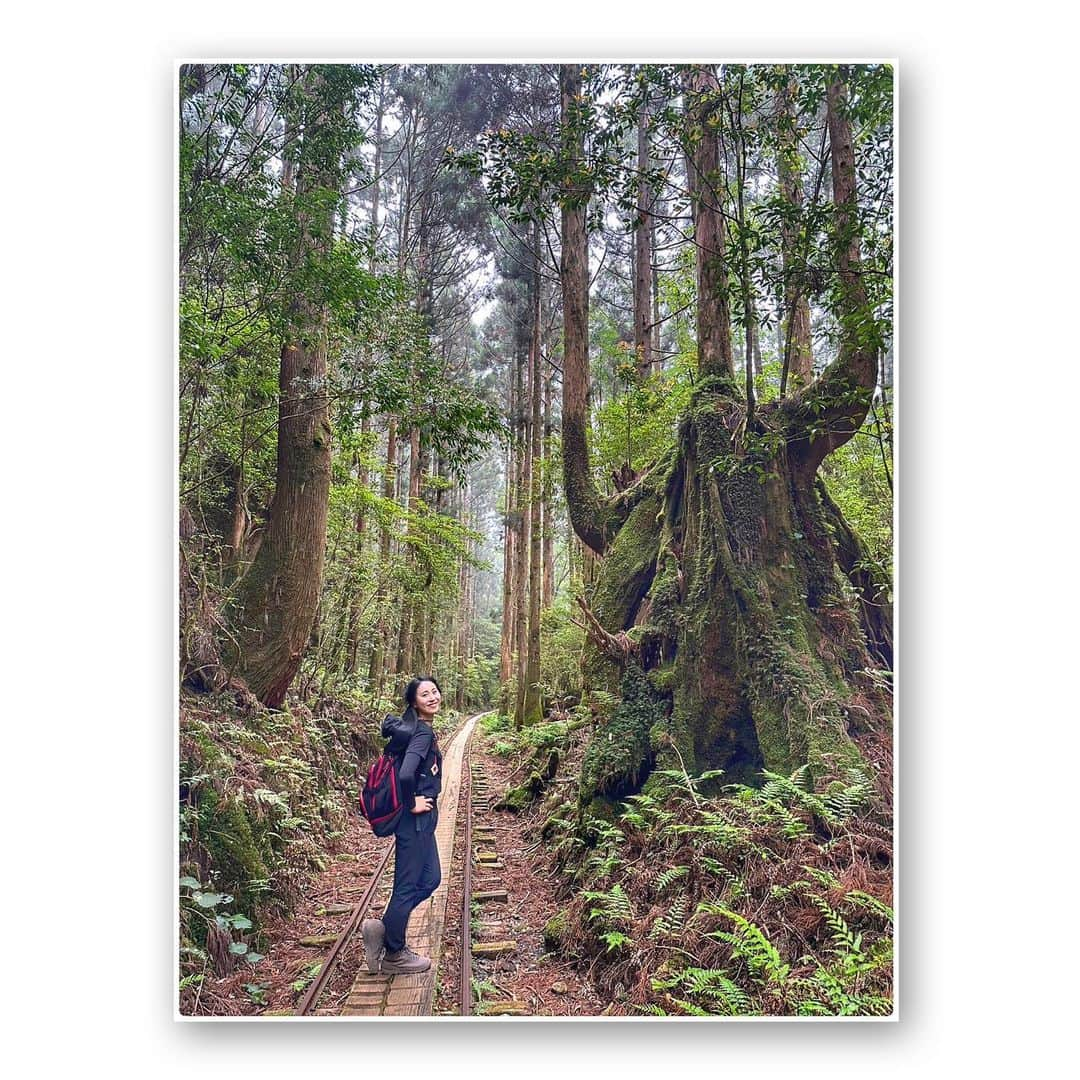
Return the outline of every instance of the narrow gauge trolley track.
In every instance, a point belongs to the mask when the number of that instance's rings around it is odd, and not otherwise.
[[[473,859],[472,836],[472,795],[473,791],[471,755],[467,746],[462,766],[463,781],[466,785],[466,806],[464,837],[462,885],[460,1003],[459,1015],[464,1016],[470,1015],[472,1004],[471,927],[472,869]]]
[[[329,981],[344,947],[358,927],[373,898],[381,878],[388,865],[393,849],[392,841],[386,848],[373,872],[369,883],[363,895],[353,910],[346,925],[338,937],[322,965],[318,974],[308,989],[296,1010],[295,1015],[302,1016],[311,1015],[316,1002]]]
[[[405,976],[371,975],[361,971],[345,1004],[343,1015],[425,1014],[429,1011],[438,957],[449,872],[432,901],[415,910],[411,931],[429,938],[433,964],[429,972]],[[379,861],[364,892],[322,965],[318,975],[306,992],[294,1015],[312,1015],[319,998],[329,981],[347,945],[363,919],[388,868],[393,847],[392,839]],[[446,758],[458,757],[456,772],[447,772],[452,794],[444,811],[442,805],[437,835],[442,834],[440,841],[440,857],[446,867],[450,866],[456,820],[456,806],[469,739],[476,721],[484,714],[477,714],[462,723],[449,740]],[[430,911],[441,895],[440,917],[433,920]],[[469,852],[466,846],[466,865],[469,861]],[[444,770],[450,763],[444,759]],[[461,737],[465,741],[458,747]]]

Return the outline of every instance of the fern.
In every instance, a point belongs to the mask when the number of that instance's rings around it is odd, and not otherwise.
[[[768,811],[782,822],[782,834],[788,839],[796,839],[806,834],[810,830],[805,822],[797,818],[789,809],[776,799],[770,799],[765,803],[765,807]]]
[[[722,814],[710,811],[701,811],[702,824],[676,824],[669,826],[668,830],[674,835],[685,835],[698,836],[716,841],[722,848],[729,849],[744,846],[749,843],[749,834],[747,830],[732,823]]]
[[[706,855],[702,855],[699,860],[701,867],[709,873],[726,881],[737,881],[738,877],[718,860]]]
[[[623,865],[623,861],[616,851],[609,849],[595,853],[589,856],[583,867],[585,873],[590,879],[597,880],[608,876],[618,868]]]
[[[708,903],[700,903],[696,912],[717,915],[730,919],[735,924],[735,932],[713,931],[706,935],[728,943],[732,948],[734,954],[745,961],[752,972],[768,984],[783,985],[790,974],[790,966],[783,963],[779,953],[761,929],[739,914],[721,906]]]
[[[797,980],[797,989],[810,995],[799,1001],[796,1012],[800,1015],[829,1015],[840,1016],[863,1015],[889,1015],[892,1011],[892,1002],[883,996],[863,993],[847,985],[831,971],[820,966],[810,979]]]
[[[828,823],[835,823],[836,816],[823,799],[809,790],[809,778],[806,766],[802,766],[788,777],[765,770],[761,770],[767,781],[758,793],[763,801],[786,801],[818,816]]]
[[[703,1017],[710,1015],[705,1009],[690,1002],[684,1000],[668,997],[670,1001],[688,1015]]]
[[[665,1017],[669,1015],[663,1008],[658,1005],[650,1003],[642,1005],[634,1004],[632,1007],[637,1011],[645,1015]]]
[[[861,769],[847,769],[848,782],[846,786],[836,788],[825,796],[825,803],[829,811],[838,819],[851,818],[872,802],[874,797],[874,788],[872,782]]]
[[[265,788],[257,788],[248,795],[258,806],[276,809],[288,814],[290,807],[288,800],[281,794]]]
[[[584,891],[583,898],[599,905],[590,909],[589,920],[600,920],[601,924],[607,926],[620,923],[628,925],[632,923],[634,917],[630,899],[619,884],[615,884],[609,891]]]
[[[643,830],[647,828],[649,824],[648,818],[640,811],[634,808],[630,808],[622,813],[619,818],[621,822],[631,827]]]
[[[857,907],[863,908],[876,914],[891,924],[894,920],[893,909],[874,897],[859,890],[852,890],[845,895],[844,899]]]
[[[605,943],[607,952],[611,952],[621,948],[625,945],[632,942],[632,938],[626,934],[620,931],[609,931],[600,935],[600,940]]]
[[[665,937],[681,934],[685,924],[689,901],[686,895],[681,895],[675,899],[668,912],[658,916],[649,931],[648,936],[649,940],[655,941]]]
[[[693,1015],[715,1015],[717,1011],[722,1015],[749,1015],[753,1010],[752,998],[733,981],[725,970],[688,967],[669,979],[652,979],[653,990],[677,989],[693,997],[704,998],[713,1009],[709,1010],[697,1004],[668,996],[670,1000]]]
[[[679,865],[670,868],[664,871],[656,877],[653,883],[653,887],[657,893],[660,893],[674,882],[689,875],[690,871],[690,867],[686,865]]]
[[[842,891],[843,885],[840,880],[826,870],[808,865],[803,865],[802,868],[821,885],[828,889]]]
[[[631,804],[620,816],[619,820],[635,828],[646,830],[651,824],[666,822],[674,816],[671,812],[665,811],[659,802],[653,796],[642,793],[627,797],[625,802]]]
[[[817,896],[812,895],[807,898],[813,906],[822,913],[836,943],[840,950],[853,954],[862,955],[862,933],[853,933],[844,919],[823,899]]]

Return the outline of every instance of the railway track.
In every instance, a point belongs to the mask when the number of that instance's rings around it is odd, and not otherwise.
[[[448,897],[455,841],[464,843],[461,925],[461,979],[460,1016],[472,1013],[472,946],[470,933],[474,850],[473,811],[474,779],[468,744],[477,721],[485,712],[466,719],[451,738],[444,756],[444,791],[440,799],[440,818],[436,833],[445,878],[432,899],[414,910],[410,923],[410,940],[432,957],[432,968],[427,972],[410,975],[358,974],[345,1002],[341,1016],[430,1015]],[[312,1016],[321,996],[370,908],[383,878],[389,876],[393,843],[390,839],[366,887],[293,1015]],[[454,837],[459,799],[465,799],[464,829],[461,838]]]

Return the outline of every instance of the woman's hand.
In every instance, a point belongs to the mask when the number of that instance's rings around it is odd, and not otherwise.
[[[411,812],[415,814],[423,813],[432,810],[433,806],[433,801],[430,797],[422,796],[414,796],[414,805]]]

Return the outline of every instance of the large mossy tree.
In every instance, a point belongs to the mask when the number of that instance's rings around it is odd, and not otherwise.
[[[621,797],[638,790],[658,764],[692,771],[723,769],[728,779],[751,779],[763,769],[787,774],[801,767],[819,786],[865,764],[858,734],[888,727],[892,628],[880,574],[869,574],[857,538],[817,479],[822,461],[859,431],[873,399],[886,326],[865,285],[848,72],[839,68],[816,69],[818,94],[806,107],[825,111],[832,194],[824,265],[802,268],[801,282],[826,279],[822,303],[837,329],[837,354],[819,374],[789,396],[758,404],[751,379],[737,379],[732,347],[732,308],[747,310],[749,271],[743,199],[748,193],[740,135],[747,124],[744,71],[723,84],[708,66],[680,70],[682,142],[693,221],[696,272],[698,375],[671,452],[613,496],[601,496],[593,483],[588,444],[588,206],[596,173],[584,156],[586,132],[595,124],[596,107],[582,92],[580,66],[562,65],[562,264],[565,328],[563,426],[564,479],[571,522],[579,538],[601,557],[596,585],[583,604],[591,630],[584,663],[586,690],[619,691],[621,701],[586,753],[580,800]],[[790,305],[806,295],[804,286],[785,290]],[[774,80],[790,95],[790,76],[778,70]]]

